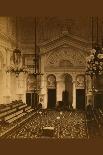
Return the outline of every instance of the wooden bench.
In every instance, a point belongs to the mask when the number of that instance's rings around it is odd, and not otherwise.
[[[4,116],[4,121],[6,121],[24,112],[22,111],[24,110],[19,110],[21,111],[18,111],[10,115],[7,115],[5,118]]]
[[[25,104],[23,103],[14,103],[16,104],[11,104],[11,108],[14,108]]]
[[[2,109],[0,109],[0,113],[8,110],[12,108],[9,106],[8,106]]]
[[[24,108],[28,106],[25,104],[18,107],[19,110]]]
[[[18,109],[15,108],[1,113],[0,114],[0,118],[5,117],[5,116],[10,114],[16,111]]]
[[[31,112],[35,109],[30,109],[25,111],[28,113]]]
[[[31,106],[27,106],[25,109],[26,112],[28,110],[31,109]]]
[[[12,119],[9,119],[5,122],[10,123],[11,123],[24,116],[25,115],[27,114],[25,113],[20,113],[20,114],[16,116],[11,118]]]
[[[47,137],[53,137],[54,135],[54,127],[43,127],[42,131],[43,130],[42,136]]]

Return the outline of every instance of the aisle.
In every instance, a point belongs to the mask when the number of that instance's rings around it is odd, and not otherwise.
[[[54,136],[50,138],[67,138],[72,139],[70,138],[81,139],[87,139],[88,137],[88,136],[85,117],[85,113],[80,111],[64,112],[60,112],[62,113],[55,111],[48,111],[46,115],[45,114],[40,112],[38,113],[30,120],[24,125],[16,131],[9,136],[7,137],[10,138],[17,138],[15,139],[22,138],[45,138],[42,134],[42,128],[47,126],[48,127],[54,127]]]

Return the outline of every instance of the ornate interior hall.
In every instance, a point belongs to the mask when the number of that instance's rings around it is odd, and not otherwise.
[[[101,17],[49,17],[18,17],[0,16],[0,139],[35,139],[39,138],[66,139],[80,139],[103,138],[103,18]]]

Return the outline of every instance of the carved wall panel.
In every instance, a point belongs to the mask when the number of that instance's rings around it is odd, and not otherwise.
[[[64,66],[67,67],[65,66],[74,67],[72,66],[77,67],[81,67],[85,66],[86,63],[85,56],[84,52],[81,51],[75,48],[68,47],[64,48],[65,47],[61,47],[57,49],[55,49],[51,52],[48,54],[47,53],[46,60],[46,66],[55,67],[60,67]]]

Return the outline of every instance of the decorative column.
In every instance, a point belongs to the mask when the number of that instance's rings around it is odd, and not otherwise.
[[[43,109],[47,108],[47,100],[46,96],[47,94],[46,89],[47,91],[46,87],[46,83],[47,81],[44,74],[43,76],[42,74],[41,79],[41,85],[40,83],[41,87],[40,85],[41,90],[39,96],[39,102],[42,103],[42,107]]]
[[[45,75],[44,84],[44,95],[45,93],[44,98],[44,108],[47,108],[48,97],[47,92],[47,77]]]
[[[59,100],[60,102],[62,99],[62,97],[60,96],[62,96],[60,88],[60,81],[57,81],[56,84],[56,88],[57,100],[57,104]]]
[[[73,105],[72,103],[73,109],[76,109],[76,81],[73,80]]]

